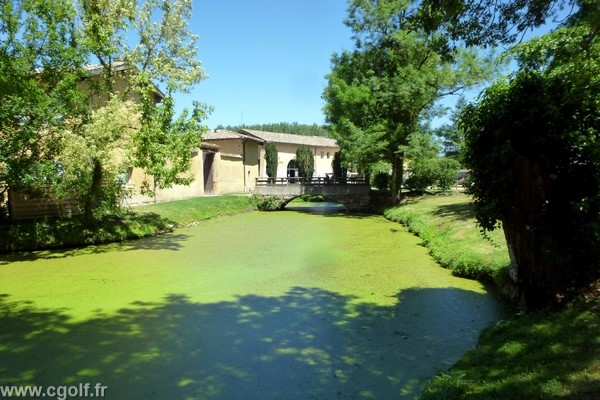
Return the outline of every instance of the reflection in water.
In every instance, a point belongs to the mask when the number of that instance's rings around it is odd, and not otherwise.
[[[315,213],[322,214],[333,214],[347,211],[346,210],[346,206],[336,202],[322,201],[324,202],[292,202],[288,204],[285,208],[285,210],[294,211]]]

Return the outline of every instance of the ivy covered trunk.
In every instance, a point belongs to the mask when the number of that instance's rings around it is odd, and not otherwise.
[[[573,253],[580,252],[577,247],[571,246],[572,239],[564,236],[568,231],[573,232],[568,227],[569,221],[557,213],[557,206],[562,203],[561,194],[557,187],[560,183],[533,161],[520,157],[514,160],[512,174],[514,181],[512,196],[514,206],[502,221],[511,259],[510,275],[521,290],[521,299],[529,309],[537,309],[559,305],[568,297],[568,293],[577,287],[582,265],[577,265],[577,261],[586,262]]]
[[[561,294],[566,288],[562,287],[565,279],[556,279],[557,275],[562,275],[565,267],[560,244],[556,238],[549,234],[548,228],[542,219],[544,207],[549,200],[550,191],[549,183],[540,167],[531,161],[521,157],[515,160],[512,171],[514,182],[512,197],[514,206],[502,222],[511,259],[510,276],[520,288],[523,296],[521,300],[525,302],[528,308],[540,308],[560,300]]]

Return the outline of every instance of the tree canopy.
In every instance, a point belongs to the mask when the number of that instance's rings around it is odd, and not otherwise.
[[[204,128],[201,123],[209,109],[195,102],[191,111],[185,111],[178,116],[174,115],[173,94],[178,91],[187,91],[206,76],[197,57],[196,39],[187,26],[192,4],[190,0],[148,0],[141,2],[114,0],[99,1],[83,0],[75,1],[8,0],[0,2],[0,69],[0,139],[0,181],[11,187],[21,186],[31,191],[37,187],[56,195],[68,195],[61,187],[78,188],[87,217],[102,203],[103,195],[113,196],[122,189],[107,171],[113,168],[107,164],[105,155],[126,146],[128,152],[119,157],[130,166],[143,168],[153,175],[153,187],[147,187],[148,191],[188,181],[180,174],[189,168],[191,148],[199,145]],[[109,100],[116,95],[122,103],[134,98],[137,104],[125,108],[137,115],[138,127],[129,137],[127,146],[106,133],[123,122],[105,120],[116,115]],[[75,156],[71,149],[78,144],[87,143],[90,151],[78,153],[77,164],[66,158]],[[162,104],[156,106],[157,90],[156,84],[162,85],[166,92]],[[91,76],[85,65],[98,63],[100,72]],[[128,84],[125,88],[116,86],[117,74],[123,74]],[[105,113],[93,114],[92,105],[95,110],[108,106]],[[71,172],[65,175],[63,165],[70,164]],[[71,169],[80,166],[77,174]]]
[[[84,74],[83,66],[88,55],[78,44],[79,32],[73,24],[76,12],[71,1],[63,0],[48,2],[41,0],[23,1],[0,1],[0,182],[5,185],[27,187],[34,189],[50,184],[57,179],[57,169],[56,158],[60,151],[60,138],[65,131],[77,129],[77,121],[84,120],[87,112],[85,97],[78,89],[78,81]]]
[[[436,102],[442,97],[459,93],[466,88],[476,84],[489,77],[493,69],[493,60],[481,56],[477,51],[460,47],[450,48],[446,39],[439,31],[427,31],[415,21],[418,2],[391,0],[374,2],[366,0],[352,0],[350,4],[346,23],[352,30],[356,44],[354,50],[335,54],[332,59],[332,70],[328,77],[328,85],[324,92],[326,118],[331,125],[332,135],[337,139],[347,158],[364,170],[371,163],[382,161],[388,162],[392,169],[392,195],[395,200],[402,176],[404,157],[402,146],[406,146],[409,135],[418,130],[421,123],[437,114]]]

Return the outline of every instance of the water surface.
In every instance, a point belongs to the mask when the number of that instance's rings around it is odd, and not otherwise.
[[[414,398],[421,384],[438,371],[450,367],[460,355],[475,346],[481,330],[503,316],[500,304],[480,283],[457,278],[438,266],[414,237],[398,225],[374,216],[285,211],[276,213],[254,213],[219,219],[157,237],[120,244],[0,258],[0,384],[71,385],[100,382],[108,386],[106,398],[126,399],[381,399]]]

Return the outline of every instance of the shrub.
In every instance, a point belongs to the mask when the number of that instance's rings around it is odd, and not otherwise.
[[[256,210],[261,211],[277,211],[282,209],[286,204],[284,200],[275,196],[263,195],[253,195],[251,199],[251,203]]]
[[[408,189],[417,192],[423,192],[429,188],[434,187],[440,190],[445,191],[449,190],[456,183],[457,173],[460,166],[456,160],[443,157],[437,157],[418,160],[412,162],[409,168],[410,177],[406,180],[406,185]]]

